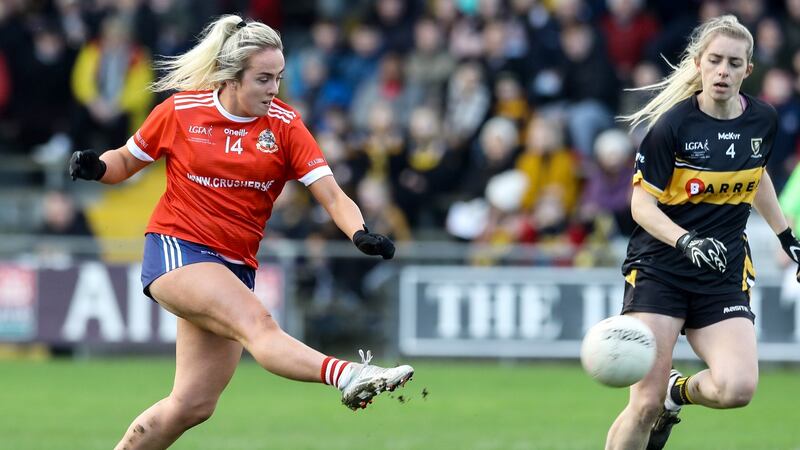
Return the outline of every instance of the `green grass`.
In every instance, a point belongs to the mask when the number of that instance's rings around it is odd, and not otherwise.
[[[172,447],[176,449],[299,449],[454,449],[459,450],[602,449],[608,426],[627,400],[627,390],[603,388],[584,375],[577,364],[438,362],[419,362],[414,380],[392,397],[381,396],[365,411],[351,412],[339,403],[338,394],[331,387],[287,381],[264,372],[253,361],[244,360],[222,398],[213,418],[187,433]],[[143,358],[139,359],[94,359],[86,361],[54,360],[42,362],[22,361],[0,361],[0,449],[109,449],[115,444],[131,420],[143,409],[169,392],[174,363],[168,358]],[[800,370],[763,369],[758,393],[749,407],[725,412],[690,406],[682,412],[683,422],[676,427],[668,449],[743,449],[800,450]],[[430,393],[423,399],[423,387]],[[408,400],[400,403],[398,395]]]

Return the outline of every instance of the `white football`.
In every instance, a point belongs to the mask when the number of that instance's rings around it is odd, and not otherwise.
[[[655,360],[656,352],[656,342],[651,329],[640,320],[630,316],[620,315],[602,320],[590,328],[584,337],[581,348],[581,362],[585,371],[593,378],[602,384],[613,387],[625,387],[640,381],[651,369]]]

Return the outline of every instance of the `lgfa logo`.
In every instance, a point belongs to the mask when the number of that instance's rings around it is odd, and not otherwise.
[[[703,193],[705,190],[705,185],[702,180],[695,178],[691,178],[693,179],[688,180],[685,186],[685,189],[689,197]]]
[[[190,125],[188,128],[188,132],[192,134],[198,134],[207,136],[211,137],[212,136],[213,126],[203,127],[205,126],[195,125]]]

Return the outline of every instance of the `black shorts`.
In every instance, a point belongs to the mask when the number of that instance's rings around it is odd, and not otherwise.
[[[633,312],[644,312],[660,314],[685,319],[684,328],[696,329],[705,327],[732,317],[744,317],[754,322],[755,316],[751,310],[749,290],[724,294],[705,294],[693,292],[677,288],[647,275],[640,271],[634,270],[626,278],[622,313]]]

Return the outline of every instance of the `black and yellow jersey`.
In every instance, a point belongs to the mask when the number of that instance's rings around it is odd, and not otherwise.
[[[699,110],[697,99],[695,94],[667,111],[654,125],[644,139],[637,154],[633,180],[658,199],[658,207],[673,221],[687,230],[696,230],[699,237],[715,237],[727,246],[728,267],[724,274],[696,267],[676,249],[656,239],[639,226],[633,231],[622,272],[628,277],[635,268],[678,287],[697,292],[722,293],[746,290],[753,284],[755,276],[744,231],[761,177],[770,154],[776,130],[777,114],[773,107],[762,101],[745,95],[746,107],[739,117],[728,120],[716,119]]]

